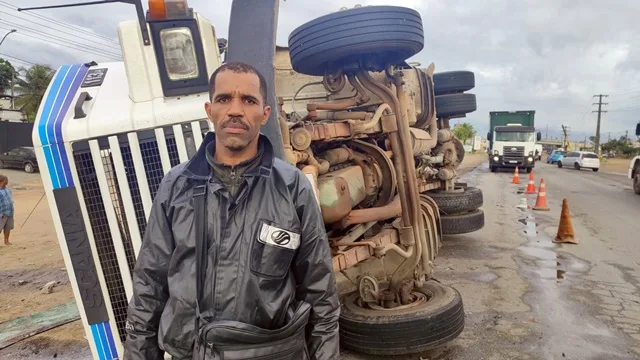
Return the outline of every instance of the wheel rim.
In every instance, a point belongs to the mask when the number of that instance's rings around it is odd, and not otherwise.
[[[33,168],[34,167],[30,164],[26,164],[25,167],[25,171],[28,172],[32,172]]]

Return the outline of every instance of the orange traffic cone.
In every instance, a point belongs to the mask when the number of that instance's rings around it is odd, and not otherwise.
[[[543,178],[542,178],[540,183],[539,190],[537,198],[536,203],[533,208],[533,210],[544,211],[548,211],[550,210],[547,205],[546,194],[546,188],[545,183]]]
[[[568,206],[568,201],[565,197],[563,200],[562,208],[558,230],[557,235],[553,241],[553,242],[558,243],[565,243],[578,244],[578,242],[575,238],[570,214]]]
[[[529,180],[525,194],[534,194],[536,193],[535,184],[534,175],[533,171],[531,171],[529,176]]]
[[[516,166],[512,181],[513,184],[520,184],[519,177],[518,167]]]

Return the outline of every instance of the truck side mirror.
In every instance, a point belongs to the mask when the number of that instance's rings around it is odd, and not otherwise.
[[[636,126],[636,130],[635,132],[636,136],[640,136],[640,124],[639,122]]]
[[[488,132],[487,134],[487,138],[490,142],[492,140],[491,137],[491,132]]]
[[[537,132],[537,133],[536,137],[537,141],[541,141],[542,137],[541,136],[541,132]]]

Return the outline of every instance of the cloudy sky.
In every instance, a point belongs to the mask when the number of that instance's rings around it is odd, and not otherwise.
[[[562,123],[570,127],[572,138],[578,141],[595,134],[594,94],[608,94],[606,109],[611,111],[603,115],[601,129],[604,139],[634,132],[640,110],[640,22],[636,19],[640,11],[640,1],[613,0],[608,2],[592,0],[487,0],[483,1],[453,0],[406,0],[402,1],[364,0],[319,0],[315,1],[287,0],[280,3],[278,44],[286,46],[288,34],[298,26],[321,15],[358,4],[367,5],[398,4],[419,10],[425,29],[425,48],[411,60],[421,62],[424,67],[435,62],[436,71],[473,70],[476,76],[476,88],[471,91],[477,95],[479,109],[462,120],[472,123],[481,134],[487,134],[489,110],[536,110],[536,125],[544,136],[548,130],[549,137],[560,136]],[[73,3],[81,0],[0,0],[0,33],[15,28],[18,32],[10,35],[0,47],[0,56],[8,59],[18,66],[27,66],[31,63],[47,63],[54,67],[64,63],[80,63],[94,60],[99,62],[120,58],[116,28],[117,22],[135,17],[134,7],[125,3],[18,13],[16,7],[40,6],[55,3]],[[227,37],[231,0],[189,0],[189,5],[209,19],[215,25],[218,36]]]

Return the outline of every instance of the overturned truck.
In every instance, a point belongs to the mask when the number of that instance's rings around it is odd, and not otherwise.
[[[473,73],[464,72],[434,74],[434,64],[422,69],[405,61],[423,49],[423,31],[421,15],[411,9],[389,6],[357,7],[332,13],[300,26],[289,37],[289,48],[278,47],[273,58],[271,83],[277,99],[268,135],[274,143],[280,143],[282,157],[305,174],[314,187],[333,254],[333,267],[353,283],[341,296],[340,338],[345,347],[359,352],[377,354],[414,353],[442,345],[458,336],[464,328],[463,302],[458,291],[433,279],[433,262],[441,245],[442,235],[465,233],[483,228],[482,192],[458,182],[456,170],[464,156],[464,147],[449,128],[449,119],[475,110],[475,96],[464,92],[473,88]],[[54,77],[40,107],[33,136],[43,181],[72,286],[94,358],[111,359],[121,358],[127,305],[132,295],[131,273],[135,265],[153,198],[164,175],[173,167],[194,155],[210,127],[202,107],[208,96],[208,77],[220,64],[223,52],[233,49],[234,39],[217,39],[211,23],[191,9],[166,7],[119,25],[119,36],[125,62],[61,66]]]

